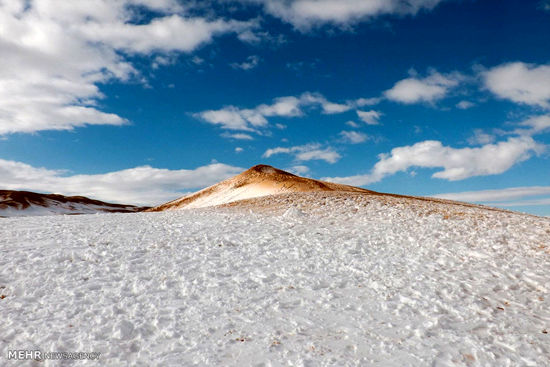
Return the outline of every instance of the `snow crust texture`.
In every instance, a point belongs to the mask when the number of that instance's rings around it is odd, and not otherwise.
[[[25,365],[6,359],[8,349],[101,352],[100,361],[76,362],[69,365],[136,366],[286,366],[550,366],[550,220],[528,215],[403,198],[312,193],[303,195],[270,197],[265,206],[248,204],[242,206],[148,213],[8,218],[0,220],[0,316],[0,366]],[[65,365],[57,360],[28,363],[37,366]]]

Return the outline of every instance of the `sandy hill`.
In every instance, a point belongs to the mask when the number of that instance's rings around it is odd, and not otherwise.
[[[240,174],[219,183],[196,192],[147,210],[148,211],[158,211],[199,208],[218,206],[231,207],[273,212],[283,211],[291,207],[299,207],[303,210],[309,210],[319,205],[323,206],[329,201],[336,200],[337,202],[351,200],[357,205],[363,206],[371,202],[377,202],[385,205],[410,206],[422,208],[422,211],[437,212],[446,216],[464,212],[461,208],[473,208],[478,210],[489,211],[508,212],[506,210],[468,203],[425,197],[417,197],[377,192],[353,186],[333,183],[297,176],[288,172],[266,165],[257,165]]]
[[[333,191],[363,193],[375,193],[366,189],[345,185],[332,183],[301,177],[267,165],[257,165],[242,173],[219,183],[199,191],[150,209],[148,211],[159,211],[188,208],[197,208],[221,205],[242,200],[280,194],[303,192],[324,192]]]
[[[66,196],[55,194],[44,194],[26,191],[0,190],[0,217],[25,216],[50,215],[61,214],[91,214],[101,212],[135,212],[147,209],[130,205],[118,204],[114,204],[92,199],[82,196]]]

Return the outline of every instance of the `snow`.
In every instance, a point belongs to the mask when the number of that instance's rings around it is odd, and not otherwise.
[[[279,194],[292,191],[266,185],[256,184],[250,184],[242,187],[234,188],[229,187],[220,191],[216,191],[209,195],[200,196],[192,202],[185,206],[186,209],[202,208],[207,207],[220,205],[237,201],[242,200],[266,196]],[[190,195],[197,195],[195,193]],[[186,197],[181,198],[185,199]]]
[[[8,349],[101,352],[100,361],[86,361],[79,364],[114,366],[294,365],[451,366],[550,366],[550,219],[501,211],[402,198],[314,193],[269,197],[262,208],[255,203],[229,208],[215,208],[146,213],[8,218],[0,220],[0,294],[6,296],[0,300],[0,365],[22,365],[6,359]],[[59,361],[31,362],[38,366],[64,365]]]
[[[222,205],[244,200],[284,194],[325,191],[330,192],[338,191],[358,193],[374,193],[362,188],[321,181],[294,175],[288,172],[265,165],[256,165],[238,175],[196,192],[150,209],[150,211],[159,211],[202,208]]]
[[[0,217],[11,217],[34,216],[38,216],[80,214],[92,214],[112,210],[116,210],[112,208],[114,207],[90,204],[72,203],[61,203],[51,200],[46,200],[45,205],[36,205],[32,204],[28,207],[24,209],[9,207],[5,209],[0,209]]]
[[[68,197],[60,195],[50,194],[51,195],[22,191],[14,191],[0,190],[0,217],[13,217],[36,216],[87,214],[94,214],[100,212],[106,213],[117,212],[134,212],[146,209],[139,207],[128,205],[115,204],[107,203],[83,197]]]

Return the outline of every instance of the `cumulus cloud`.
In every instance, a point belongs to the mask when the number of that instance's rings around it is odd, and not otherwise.
[[[339,135],[341,136],[343,141],[352,144],[357,144],[365,142],[369,137],[366,134],[355,131],[341,131]]]
[[[550,65],[537,65],[520,62],[515,62],[498,66],[490,69],[482,73],[485,87],[497,96],[503,99],[507,99],[516,103],[545,108],[550,108]]]
[[[119,22],[108,24],[108,28],[103,23],[87,23],[81,27],[81,33],[88,41],[104,43],[115,49],[131,53],[149,53],[155,51],[167,52],[175,50],[185,52],[192,51],[202,44],[210,42],[215,35],[236,31],[241,31],[248,28],[246,24],[234,21],[216,20],[212,21],[201,18],[184,17],[175,14],[153,19],[149,24],[139,25]]]
[[[304,145],[291,147],[278,147],[269,149],[262,155],[265,159],[277,154],[292,154],[297,161],[323,160],[329,163],[336,163],[341,158],[340,154],[335,151],[331,147],[323,148],[318,142]]]
[[[115,80],[124,82],[133,79],[140,80],[139,72],[129,60],[134,55],[148,55],[156,53],[190,52],[213,39],[217,35],[243,32],[254,27],[254,23],[211,19],[188,15],[177,0],[148,1],[142,0],[96,0],[92,1],[22,0],[12,0],[7,2],[0,2],[0,106],[0,134],[46,130],[65,130],[89,124],[121,125],[128,122],[122,117],[102,110],[99,101],[104,97],[97,85]],[[154,12],[155,16],[147,22],[143,22],[140,10],[144,8]],[[153,63],[159,67],[167,59],[159,58]]]
[[[342,104],[334,103],[326,100],[322,100],[317,102],[321,104],[321,106],[324,114],[337,114],[342,113],[348,111],[352,108],[349,104]]]
[[[451,89],[459,85],[464,76],[458,73],[453,73],[445,75],[432,70],[426,78],[420,78],[414,75],[398,82],[390,89],[384,92],[384,96],[390,100],[406,104],[423,103],[433,103],[445,97]]]
[[[314,27],[321,26],[325,24],[331,24],[342,27],[348,27],[353,24],[361,21],[371,19],[378,16],[393,14],[401,16],[408,15],[414,15],[423,10],[431,10],[443,0],[345,0],[247,0],[258,3],[263,4],[265,11],[271,15],[291,24],[297,29],[303,31],[307,31]]]
[[[233,106],[229,106],[219,110],[209,110],[193,115],[211,124],[221,125],[222,128],[232,130],[255,131],[259,127],[266,126],[268,123],[264,116],[255,110],[245,109],[239,109]]]
[[[249,70],[256,68],[259,65],[260,59],[258,56],[253,55],[248,57],[247,57],[246,61],[245,61],[241,63],[233,63],[229,65],[234,69]]]
[[[382,115],[382,113],[378,111],[373,110],[369,111],[365,111],[357,110],[357,114],[360,119],[364,122],[369,125],[377,125],[379,124],[379,120]]]
[[[256,111],[263,116],[271,117],[273,116],[292,117],[301,116],[303,113],[300,107],[304,104],[303,98],[299,98],[292,96],[287,96],[285,97],[280,97],[275,99],[273,103],[269,105],[263,104],[256,107]]]
[[[240,173],[244,169],[224,164],[216,163],[190,170],[174,170],[154,168],[149,166],[143,166],[102,174],[87,175],[83,174],[67,176],[65,171],[39,168],[20,162],[0,159],[0,187],[10,190],[26,190],[67,195],[82,195],[101,200],[121,203],[143,205],[157,205],[181,196],[191,189],[203,188]]]
[[[346,112],[353,108],[353,102],[339,103],[331,102],[319,93],[314,93],[306,92],[299,96],[288,96],[275,98],[271,104],[262,104],[250,109],[244,109],[233,106],[227,106],[218,110],[207,110],[194,114],[194,117],[211,124],[220,125],[223,129],[249,131],[259,132],[258,128],[269,126],[267,118],[272,117],[283,117],[287,118],[303,116],[305,109],[320,109],[323,114],[334,114]]]
[[[440,142],[431,140],[420,142],[413,145],[394,148],[389,154],[381,154],[378,161],[369,174],[346,177],[325,178],[331,181],[354,185],[365,185],[379,181],[388,176],[399,172],[403,172],[412,167],[433,168],[444,168],[431,176],[433,177],[453,181],[465,179],[470,177],[500,174],[508,170],[517,163],[524,161],[531,157],[533,153],[541,153],[545,147],[535,142],[530,136],[520,136],[518,137],[511,137],[506,140],[493,144],[487,144],[480,147],[474,147],[456,148],[445,146]]]
[[[298,152],[295,156],[296,160],[301,161],[319,160],[323,160],[330,164],[335,163],[342,157],[336,152],[330,148],[323,149],[317,149],[306,151]]]

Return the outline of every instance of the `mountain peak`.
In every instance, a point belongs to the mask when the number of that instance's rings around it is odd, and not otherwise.
[[[256,172],[266,174],[283,174],[291,176],[296,176],[290,173],[276,168],[269,165],[262,164],[258,164],[248,169],[248,170],[242,173],[247,173]]]
[[[275,171],[276,169],[273,167],[269,165],[262,164],[258,164],[248,169],[250,170],[247,171],[257,171],[267,173],[271,173]]]
[[[291,177],[300,177],[293,174],[283,170],[274,167],[269,165],[262,164],[258,164],[241,173],[241,175],[258,175],[256,174],[263,175],[279,175]]]

